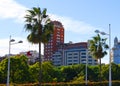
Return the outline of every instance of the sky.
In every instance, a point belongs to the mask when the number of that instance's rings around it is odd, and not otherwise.
[[[86,42],[94,36],[97,34],[93,31],[98,30],[103,31],[107,33],[109,33],[109,24],[111,24],[111,47],[113,47],[114,38],[116,37],[120,38],[120,31],[119,27],[120,19],[120,4],[119,6],[120,1],[118,0],[0,0],[0,27],[1,31],[0,36],[0,56],[4,56],[4,55],[9,53],[9,40],[11,35],[11,38],[16,40],[16,42],[20,40],[24,41],[22,42],[24,43],[20,44],[11,45],[11,52],[12,54],[16,54],[20,52],[24,52],[30,50],[34,50],[38,51],[38,45],[36,45],[28,43],[27,39],[26,38],[29,33],[25,31],[24,24],[25,26],[24,17],[26,13],[26,10],[31,9],[33,8],[31,7],[39,7],[42,9],[47,8],[47,13],[49,16],[51,20],[53,20],[60,21],[65,29],[65,41],[67,44],[70,40],[71,41],[74,43],[79,42]],[[102,63],[109,63],[109,54],[102,59]],[[108,42],[109,44],[109,39],[108,35],[104,36],[104,37],[108,38],[107,44]]]

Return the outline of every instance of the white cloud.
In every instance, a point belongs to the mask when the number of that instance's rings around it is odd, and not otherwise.
[[[10,18],[12,18],[16,20],[19,20],[20,23],[21,19],[22,21],[25,14],[25,11],[27,8],[19,4],[13,0],[0,0],[0,18],[4,18],[2,19],[7,18],[5,19]]]
[[[22,39],[23,43],[19,44],[20,43],[11,45],[11,50],[10,48],[11,54],[19,54],[19,52],[22,52],[32,50],[36,50],[38,53],[38,45],[36,44],[37,45],[28,43],[28,41],[26,39],[20,38],[13,38],[17,41],[13,43],[15,43],[19,41],[21,39]],[[0,39],[0,56],[4,56],[5,54],[9,54],[9,39]],[[41,50],[42,48],[42,55],[43,53],[43,44]]]
[[[5,18],[9,19],[7,18],[15,19],[15,21],[19,22],[23,22],[24,18],[23,18],[25,14],[25,13],[28,8],[27,8],[24,6],[18,3],[14,0],[0,0],[0,18]],[[69,17],[61,16],[53,14],[50,14],[50,18],[53,20],[56,20],[62,22],[63,26],[64,26],[65,30],[74,32],[76,33],[87,34],[94,31],[94,30],[97,28],[89,24],[84,22],[85,21],[81,21],[75,20]]]
[[[63,26],[64,26],[65,30],[71,31],[77,33],[84,34],[88,34],[89,32],[89,34],[95,30],[97,29],[97,28],[89,24],[84,22],[85,21],[80,21],[72,19],[73,18],[63,16],[59,16],[54,14],[49,14],[52,21],[53,20],[54,20],[62,22]]]

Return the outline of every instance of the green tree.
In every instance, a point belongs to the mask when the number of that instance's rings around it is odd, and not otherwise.
[[[7,66],[8,62],[7,58],[3,60],[0,62],[0,83],[6,83],[7,79]]]
[[[75,76],[73,80],[71,81],[76,82],[84,81],[85,79],[85,65],[84,64],[80,64],[78,65],[72,65],[74,66],[73,70],[75,70]]]
[[[11,82],[16,83],[21,83],[30,82],[30,77],[29,73],[30,75],[29,70],[28,60],[26,56],[22,55],[18,56],[13,56],[10,58],[11,62],[10,61],[11,67],[10,73],[11,81]]]
[[[78,77],[84,75],[84,73],[85,65],[79,64],[81,65],[77,65],[63,66],[62,65],[61,70],[64,75],[66,83],[67,82],[72,81],[77,75]]]
[[[10,84],[11,82],[14,83],[21,83],[30,82],[30,78],[31,80],[29,73],[29,67],[27,61],[27,57],[23,56],[11,56],[10,59]],[[7,76],[7,69],[8,59],[7,58],[1,61],[3,62],[0,63],[0,67],[1,75],[2,77],[0,77],[1,78],[2,78],[2,81],[4,84],[6,82]]]
[[[102,68],[103,80],[109,80],[109,64],[108,64],[104,66],[102,66]],[[113,68],[113,67],[112,66],[112,68]]]
[[[94,65],[90,65],[89,67],[88,65],[88,80],[91,81],[99,81],[98,78],[100,73],[99,72],[99,66],[98,65],[92,66]]]
[[[45,76],[43,77],[42,78],[42,82],[47,82],[45,83],[52,82],[59,82],[63,81],[63,77],[62,79],[63,76],[60,70],[60,69],[57,68],[53,66],[51,62],[47,61],[45,62],[43,62],[42,65],[42,76]],[[39,72],[38,74],[39,69],[39,65],[38,62],[32,65],[30,65],[30,69],[29,69],[31,76],[33,80],[32,82],[38,82],[38,78]]]
[[[66,66],[62,68],[62,71],[65,77],[65,81],[68,82],[71,80],[73,80],[73,78],[74,78],[76,74],[74,70],[73,71],[73,66]]]
[[[39,70],[40,72],[39,67],[39,63],[37,62],[34,64],[29,66],[29,71],[32,78],[32,82],[38,82],[39,78],[38,75],[39,77]]]
[[[54,66],[50,63],[52,62],[43,62],[42,67],[43,71],[42,69],[44,77],[43,78],[43,82],[52,82],[54,77]]]
[[[95,35],[91,41],[90,39],[90,44],[89,49],[90,53],[92,56],[93,57],[97,59],[99,59],[100,64],[99,62],[100,66],[100,83],[101,81],[101,58],[103,58],[106,54],[107,56],[107,51],[106,50],[110,47],[106,44],[106,40],[108,39],[104,38],[101,38],[99,34],[98,33],[96,37]]]
[[[111,69],[112,73],[112,79],[115,80],[120,80],[120,66],[118,64],[112,63],[112,71]]]
[[[41,68],[41,61],[42,63],[41,58],[41,43],[45,43],[49,41],[50,38],[52,33],[53,33],[53,23],[51,22],[49,17],[48,16],[47,14],[46,16],[47,9],[44,9],[42,12],[39,6],[38,8],[34,7],[30,10],[27,10],[28,14],[25,15],[26,22],[25,26],[26,30],[27,31],[31,33],[27,36],[28,41],[34,44],[39,44],[39,58],[40,62],[39,60],[40,65],[39,63],[40,69],[41,71],[40,71],[39,75],[40,73],[39,78],[39,85],[41,85],[41,77],[42,73],[41,72],[42,72]]]

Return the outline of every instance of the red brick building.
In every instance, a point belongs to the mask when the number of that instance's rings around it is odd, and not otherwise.
[[[58,47],[61,43],[64,44],[64,28],[61,22],[57,21],[53,21],[54,25],[54,30],[53,34],[50,35],[52,35],[50,40],[49,41],[49,42],[44,45],[44,60],[51,60],[52,56],[58,48]]]

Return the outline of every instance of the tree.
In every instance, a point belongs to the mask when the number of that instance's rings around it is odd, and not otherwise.
[[[52,82],[54,77],[54,66],[50,63],[52,62],[47,61],[45,62],[43,62],[42,67],[43,71],[42,69],[43,73],[42,74],[44,75],[43,80],[43,82]]]
[[[104,80],[109,80],[109,64],[108,64],[104,66],[103,65],[102,70],[103,80],[106,81]],[[113,68],[113,67],[112,66],[112,68]],[[113,77],[113,74],[112,75]],[[113,79],[112,78],[112,80],[113,80]]]
[[[7,75],[7,65],[8,61],[6,57],[5,59],[0,62],[0,83],[6,83]]]
[[[98,78],[100,73],[99,72],[99,66],[97,65],[94,66],[92,65],[93,66],[89,65],[88,68],[88,80],[91,81],[96,81],[94,82],[99,81]]]
[[[26,57],[22,55],[23,56],[11,56],[10,59],[10,65],[11,63],[10,72],[10,82],[15,83],[23,83],[30,82],[31,77],[30,79],[31,76],[29,76],[29,67],[27,61],[27,57]],[[7,58],[5,59],[0,62],[0,74],[1,72],[0,77],[1,75],[0,79],[1,84],[2,83],[6,83],[7,75],[7,65],[8,59]]]
[[[89,49],[90,53],[92,56],[93,57],[100,60],[99,61],[100,63],[99,62],[100,66],[100,83],[101,81],[101,58],[103,58],[106,54],[107,56],[107,51],[106,51],[109,47],[106,43],[107,38],[101,38],[99,34],[98,33],[96,37],[95,35],[91,41],[90,39],[90,44]]]
[[[39,70],[40,72],[39,67],[39,63],[37,61],[36,63],[29,66],[29,68],[30,74],[32,78],[32,82],[38,82],[39,78],[38,75],[39,77]]]
[[[64,75],[65,79],[65,82],[68,82],[74,79],[75,77],[76,76],[83,71],[80,70],[84,68],[84,66],[82,65],[78,66],[80,65],[71,65],[69,66],[63,66],[61,67],[61,71]]]
[[[10,73],[11,75],[11,82],[16,83],[22,83],[29,82],[31,78],[29,77],[32,77],[28,74],[30,74],[29,71],[28,60],[26,56],[22,55],[18,56],[20,55],[16,56],[13,56],[10,58],[11,62],[10,61],[11,67]]]
[[[118,65],[114,63],[112,63],[112,77],[113,75],[112,80],[120,80],[120,76],[119,78],[120,74],[120,69],[119,65]]]
[[[42,63],[41,58],[41,43],[45,43],[49,41],[50,38],[52,33],[53,33],[53,24],[50,20],[48,16],[47,14],[46,16],[47,9],[44,9],[42,12],[39,6],[38,8],[34,7],[30,10],[27,10],[28,14],[25,15],[26,22],[25,26],[26,30],[27,31],[31,33],[27,36],[28,41],[34,44],[39,44],[39,62],[40,70],[39,81],[39,85],[41,85],[41,71],[42,73],[41,66],[41,61]]]

